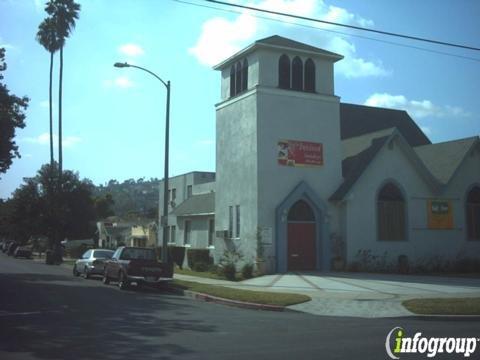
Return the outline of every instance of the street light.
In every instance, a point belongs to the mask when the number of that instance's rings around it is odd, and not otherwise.
[[[161,219],[161,225],[163,228],[162,258],[162,262],[167,263],[168,261],[167,249],[168,223],[168,182],[169,176],[168,172],[169,156],[169,130],[170,96],[170,81],[165,82],[158,76],[154,73],[149,70],[139,66],[128,64],[127,62],[123,63],[118,62],[114,64],[114,67],[120,68],[131,67],[139,69],[144,71],[150,74],[159,80],[167,89],[166,110],[165,137],[165,159],[164,178],[163,215]]]

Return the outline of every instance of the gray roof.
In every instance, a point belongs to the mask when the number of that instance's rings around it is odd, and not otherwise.
[[[406,111],[401,110],[389,109],[344,103],[340,103],[340,114],[341,136],[342,140],[378,131],[396,127],[411,147],[430,144],[432,143],[408,114]]]
[[[330,196],[329,200],[334,201],[342,200],[343,198],[363,173],[367,167],[391,135],[373,139],[370,146],[356,155],[347,158],[342,161],[342,173],[344,180],[337,190]]]
[[[391,135],[395,130],[395,128],[388,128],[365,134],[358,136],[345,139],[341,141],[343,159],[354,157],[371,146],[374,139],[375,139]]]
[[[316,47],[284,37],[276,35],[262,39],[258,40],[254,43],[257,44],[271,45],[276,47],[289,48],[297,50],[301,50],[309,52],[313,52],[322,55],[326,55],[330,57],[337,58],[339,60],[343,58],[343,56],[320,48]]]
[[[192,216],[207,215],[214,214],[215,210],[215,193],[211,192],[205,194],[193,195],[180,204],[174,209],[173,213],[177,216]]]
[[[434,177],[443,184],[447,184],[454,174],[456,170],[460,165],[465,156],[474,143],[480,139],[477,136],[463,139],[415,147],[414,150]]]

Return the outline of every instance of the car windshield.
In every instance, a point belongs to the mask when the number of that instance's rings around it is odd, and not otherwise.
[[[96,258],[103,258],[110,259],[112,257],[113,253],[113,251],[97,250],[98,251],[94,251],[93,257]]]
[[[130,248],[128,248],[123,251],[121,258],[123,260],[156,260],[156,254],[154,250],[152,249]]]

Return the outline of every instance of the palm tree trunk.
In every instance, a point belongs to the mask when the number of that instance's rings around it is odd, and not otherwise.
[[[54,54],[52,51],[50,54],[50,71],[49,92],[49,119],[50,141],[50,164],[52,168],[54,164],[53,142],[53,119],[52,98],[52,93],[53,71],[53,64]]]
[[[58,138],[59,144],[58,142],[59,151],[58,149],[59,169],[59,179],[60,191],[61,189],[61,184],[63,164],[62,143],[62,93],[63,71],[63,45],[60,49],[60,54],[59,77],[59,107],[58,111],[59,123],[59,127],[58,129],[59,133]]]

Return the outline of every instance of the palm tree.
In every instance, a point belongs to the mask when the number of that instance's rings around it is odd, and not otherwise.
[[[50,17],[44,20],[40,23],[38,31],[36,36],[36,40],[50,53],[50,67],[49,90],[49,108],[50,142],[50,164],[52,167],[54,163],[53,142],[53,124],[52,101],[52,93],[53,71],[53,65],[54,53],[59,50],[60,46],[59,40],[56,34],[56,28],[54,20]]]
[[[56,31],[60,46],[59,88],[59,108],[58,113],[59,119],[59,160],[59,183],[61,183],[62,170],[63,166],[62,141],[62,96],[63,74],[63,49],[66,40],[75,26],[75,22],[79,17],[80,5],[74,2],[74,0],[50,0],[46,5],[45,11],[50,15],[55,23]]]

